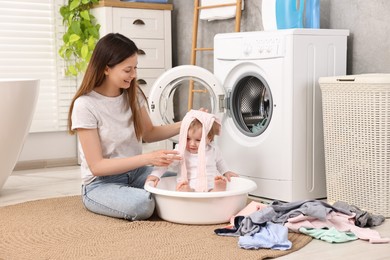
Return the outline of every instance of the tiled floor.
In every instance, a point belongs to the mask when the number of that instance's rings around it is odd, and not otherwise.
[[[80,194],[80,172],[78,166],[42,169],[14,172],[8,179],[0,193],[0,206],[10,205],[26,201],[54,197],[74,195]],[[310,244],[298,251],[279,258],[284,260],[293,259],[309,259],[332,260],[336,259],[351,260],[363,259],[372,260],[381,260],[390,259],[390,244],[371,244],[366,241],[360,240],[339,244],[332,244],[314,239]],[[379,232],[382,237],[390,237],[390,219],[387,219],[380,227],[373,228]]]
[[[81,190],[80,166],[72,166],[70,167],[51,168],[20,171],[14,171],[8,179],[0,193],[0,206],[8,205],[22,202],[24,201],[63,196],[76,195],[80,194]]]

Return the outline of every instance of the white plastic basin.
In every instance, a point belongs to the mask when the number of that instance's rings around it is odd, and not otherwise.
[[[234,177],[228,183],[226,191],[218,192],[181,192],[175,191],[176,185],[176,176],[170,177],[162,178],[156,188],[151,182],[146,183],[145,189],[154,195],[156,202],[156,207],[157,213],[161,219],[175,223],[188,224],[217,224],[229,222],[231,217],[237,213],[245,207],[247,203],[248,193],[256,189],[257,185],[254,181],[240,177]]]

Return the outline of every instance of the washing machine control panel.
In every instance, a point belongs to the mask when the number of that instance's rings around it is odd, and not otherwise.
[[[284,38],[276,36],[269,36],[265,37],[261,37],[245,38],[243,40],[242,50],[243,58],[250,59],[262,59],[280,57],[284,57]]]

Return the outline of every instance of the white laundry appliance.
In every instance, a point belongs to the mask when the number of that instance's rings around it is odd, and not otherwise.
[[[263,32],[248,32],[217,34],[214,40],[214,74],[199,67],[188,65],[176,67],[166,72],[157,80],[152,88],[149,98],[150,113],[153,121],[159,124],[165,124],[180,120],[184,116],[191,93],[187,89],[194,88],[193,108],[205,107],[222,119],[222,133],[216,140],[231,170],[256,182],[258,187],[250,195],[264,198],[288,201],[322,198],[326,197],[325,169],[323,140],[321,96],[318,81],[318,77],[341,75],[346,75],[347,39],[349,30],[311,29],[289,29]]]

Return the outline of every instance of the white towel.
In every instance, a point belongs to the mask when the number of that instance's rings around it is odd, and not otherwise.
[[[206,9],[201,9],[200,12],[199,19],[204,20],[212,21],[215,20],[221,20],[233,18],[236,16],[236,6],[225,6],[227,7],[222,7]],[[201,0],[201,6],[209,6],[214,5],[225,4],[236,3],[236,0]],[[241,7],[242,5],[242,10],[244,10],[244,0],[242,0]]]

